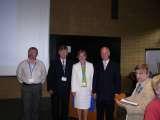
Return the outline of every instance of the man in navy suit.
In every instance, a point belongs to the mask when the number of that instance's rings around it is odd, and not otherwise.
[[[72,64],[72,62],[71,61],[67,59],[68,52],[68,48],[65,46],[60,46],[59,51],[58,49],[58,54],[59,56],[55,60],[51,62],[51,64],[49,68],[47,79],[47,89],[51,96],[52,112],[52,116],[54,120],[67,120],[68,118],[68,111],[69,99],[71,83]]]
[[[96,98],[97,116],[97,120],[104,120],[104,118],[107,120],[113,120],[114,106],[114,100],[115,94],[119,93],[120,91],[121,82],[120,79],[120,70],[117,64],[113,62],[109,59],[110,55],[110,51],[108,47],[102,47],[100,51],[100,56],[101,54],[102,61],[95,66],[95,72],[93,82],[93,93]]]

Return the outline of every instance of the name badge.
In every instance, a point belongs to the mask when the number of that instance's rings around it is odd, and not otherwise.
[[[86,82],[82,82],[81,85],[81,87],[87,87],[87,83]]]
[[[28,80],[30,82],[28,83],[33,83],[34,81],[34,79],[32,78]]]
[[[60,79],[64,82],[68,81],[67,80],[67,77],[64,77],[64,76]]]

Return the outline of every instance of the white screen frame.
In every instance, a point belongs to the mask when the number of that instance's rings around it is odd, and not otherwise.
[[[33,46],[33,47],[37,47],[39,51],[38,59],[42,60],[45,64],[47,69],[48,69],[49,63],[49,16],[50,4],[50,0],[1,0],[0,5],[0,14],[2,19],[0,21],[0,54],[1,58],[0,63],[0,76],[15,76],[16,74],[16,70],[18,65],[22,60],[27,59],[27,53],[29,48]]]

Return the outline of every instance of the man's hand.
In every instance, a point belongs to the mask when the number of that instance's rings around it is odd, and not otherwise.
[[[115,103],[119,106],[122,106],[121,99],[125,98],[127,96],[123,93],[119,93],[121,94],[115,94],[114,101],[115,99]]]
[[[49,90],[49,94],[52,95],[54,94],[53,90]]]
[[[116,104],[119,106],[121,106],[121,102],[117,99],[116,98],[114,99]]]
[[[76,92],[72,92],[72,95],[75,96],[76,96]]]
[[[92,95],[94,98],[95,100],[96,98],[96,93],[92,93]]]

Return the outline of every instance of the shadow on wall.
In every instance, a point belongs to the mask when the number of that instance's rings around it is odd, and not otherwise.
[[[130,72],[125,78],[124,76],[124,80],[122,81],[124,81],[124,85],[122,89],[122,91],[127,95],[125,96],[130,96],[132,93],[136,86],[137,80],[136,81],[136,76],[135,72]]]

